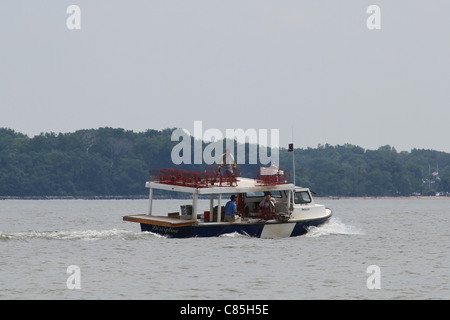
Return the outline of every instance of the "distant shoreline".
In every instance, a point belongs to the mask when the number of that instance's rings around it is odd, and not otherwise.
[[[337,197],[326,196],[322,197],[318,196],[315,196],[314,199],[327,200],[353,200],[351,199],[360,200],[414,200],[450,200],[450,196],[400,196],[396,197],[392,196],[371,196],[351,197],[347,196]]]
[[[0,196],[0,200],[131,200],[144,199],[148,199],[148,195],[143,195],[141,196]]]
[[[137,200],[148,199],[148,195],[137,195],[135,196],[21,196],[0,196],[0,200]],[[397,197],[389,196],[363,196],[359,197],[339,196],[314,196],[314,199],[321,200],[391,200],[450,200],[450,196],[401,196]],[[181,198],[183,197],[176,198],[164,196],[155,196],[155,200],[168,200],[172,199],[176,200],[189,199],[191,198]]]

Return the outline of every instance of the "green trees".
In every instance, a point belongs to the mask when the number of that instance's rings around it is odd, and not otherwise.
[[[341,146],[332,146],[328,145],[319,145],[317,149],[296,149],[295,154],[297,172],[296,179],[297,184],[308,186],[313,190],[321,195],[338,196],[408,196],[412,194],[434,195],[438,192],[445,193],[450,192],[450,154],[429,150],[419,150],[415,149],[410,152],[397,152],[391,145],[383,146],[375,150],[365,150],[357,146],[348,144]],[[290,154],[284,150],[280,161],[282,167],[292,167]]]
[[[176,167],[171,161],[171,150],[179,141],[171,141],[171,134],[174,129],[150,130],[138,133],[122,129],[108,128],[81,130],[71,133],[44,133],[32,138],[10,129],[0,128],[0,196],[133,196],[146,194],[145,183],[148,179],[150,169]],[[397,152],[392,146],[383,146],[375,150],[368,150],[349,144],[333,146],[326,144],[315,148],[295,149],[296,169],[296,185],[308,186],[321,196],[406,196],[416,193],[427,195],[450,192],[450,154],[431,150],[422,150],[414,149],[410,152]],[[280,167],[288,170],[292,168],[292,153],[282,148],[280,152]],[[254,178],[259,165],[242,164],[241,166],[243,176]],[[180,165],[182,169],[204,170],[206,165]],[[246,153],[251,149],[247,146]]]
[[[47,133],[31,138],[8,129],[0,129],[0,196],[83,196],[106,195],[133,195],[146,193],[143,187],[148,177],[148,169],[145,164],[144,156],[134,151],[134,140],[139,139],[139,134],[121,129],[101,128],[97,130],[81,130],[74,133],[64,134]]]

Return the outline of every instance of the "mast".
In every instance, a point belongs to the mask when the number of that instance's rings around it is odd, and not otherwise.
[[[293,170],[293,180],[294,188],[296,184],[295,183],[295,160],[294,137],[294,128],[292,125],[292,154]]]

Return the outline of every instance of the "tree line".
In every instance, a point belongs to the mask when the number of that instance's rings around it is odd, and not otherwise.
[[[106,128],[81,130],[71,133],[45,133],[32,137],[7,128],[0,128],[0,197],[20,197],[71,196],[75,197],[104,196],[139,196],[148,194],[144,184],[149,178],[150,170],[161,168],[179,168],[204,172],[206,164],[184,165],[174,165],[171,160],[172,149],[179,141],[171,141],[172,132],[176,128],[160,130],[150,129],[144,132],[135,132],[119,128]],[[432,150],[414,149],[409,152],[397,152],[395,148],[388,145],[374,150],[366,150],[358,146],[349,144],[332,146],[327,144],[314,148],[295,148],[296,185],[309,187],[319,196],[408,196],[413,194],[430,195],[450,193],[450,154]],[[292,153],[285,148],[279,150],[280,167],[292,171]],[[240,165],[242,176],[255,177],[260,165],[256,164]],[[248,144],[245,149],[248,154]]]

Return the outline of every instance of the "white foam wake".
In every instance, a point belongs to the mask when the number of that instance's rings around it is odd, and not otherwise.
[[[365,233],[360,229],[354,226],[349,225],[345,224],[336,217],[332,217],[329,221],[322,225],[317,227],[313,226],[309,228],[306,237],[317,237],[327,235],[337,234],[344,235],[364,235]]]
[[[238,232],[230,232],[232,233],[227,233],[219,235],[219,237],[232,238],[247,238],[251,236],[247,234],[243,234]]]
[[[124,230],[110,229],[112,230],[95,230],[73,231],[45,231],[41,232],[33,231],[29,232],[7,233],[0,232],[0,241],[15,240],[43,239],[48,240],[90,240],[113,239],[118,239],[129,240],[140,239],[148,237],[155,237],[159,236],[152,233],[142,232],[135,232]]]

